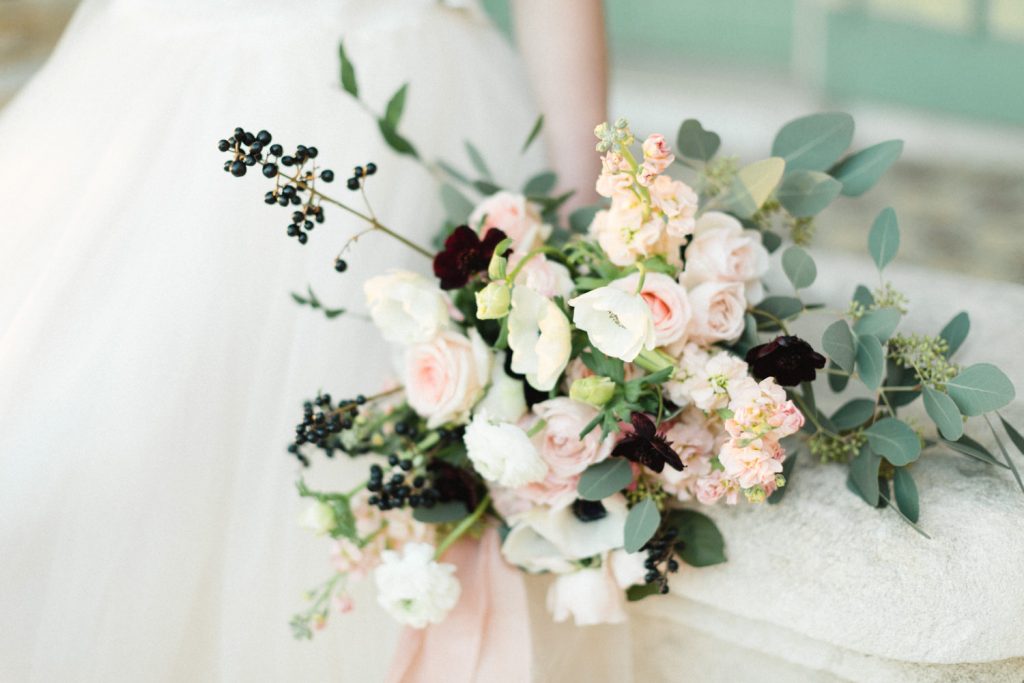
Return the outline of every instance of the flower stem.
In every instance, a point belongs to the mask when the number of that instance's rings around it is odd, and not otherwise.
[[[477,522],[487,509],[491,501],[491,494],[487,493],[471,514],[460,522],[442,541],[439,545],[435,553],[435,559],[440,559],[446,550],[462,536]]]

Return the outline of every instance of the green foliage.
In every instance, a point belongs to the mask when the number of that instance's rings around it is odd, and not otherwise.
[[[653,498],[645,497],[629,510],[624,527],[624,548],[626,552],[633,553],[638,551],[656,534],[661,522],[661,515],[657,505]]]
[[[589,467],[581,476],[577,488],[579,497],[585,500],[598,501],[613,495],[625,488],[632,482],[632,468],[630,463],[627,459],[619,457],[613,457]]]
[[[471,511],[467,509],[465,504],[460,501],[448,501],[450,502],[438,503],[431,508],[421,507],[413,509],[413,518],[420,522],[432,524],[453,523],[460,521],[468,516]]]
[[[800,170],[787,174],[776,194],[778,200],[790,215],[799,218],[806,218],[816,215],[826,208],[839,194],[842,188],[842,184],[827,174],[817,171]]]
[[[294,292],[290,295],[297,304],[308,306],[314,310],[321,310],[327,319],[333,319],[346,313],[348,309],[342,308],[335,308],[325,307],[312,290],[311,286],[307,286],[307,296],[305,297]]]
[[[889,358],[902,367],[912,369],[908,376],[908,381],[915,382],[919,381],[934,387],[940,387],[957,375],[960,370],[958,365],[949,361],[947,341],[939,336],[910,335],[897,335],[889,341]]]
[[[906,518],[915,524],[919,518],[919,498],[916,484],[908,469],[899,466],[894,472],[894,490],[896,505]]]
[[[865,502],[872,506],[878,506],[880,491],[878,477],[881,458],[865,444],[860,449],[859,454],[850,461],[849,475],[849,483],[854,491],[860,495]]]
[[[847,372],[853,372],[856,356],[856,342],[846,321],[841,319],[830,325],[825,331],[822,338],[822,346],[824,350],[834,364]]]
[[[528,180],[523,189],[523,194],[528,195],[546,195],[553,189],[557,181],[556,175],[552,172],[541,172]]]
[[[727,192],[723,195],[721,202],[729,211],[742,218],[748,218],[754,215],[762,206],[778,185],[785,171],[785,163],[781,158],[773,157],[746,165],[737,172]]]
[[[544,115],[540,114],[536,120],[521,149],[521,153],[525,153],[530,147],[542,130],[544,123]]]
[[[389,123],[386,119],[382,118],[378,120],[378,127],[385,142],[397,153],[418,158],[418,154],[411,142],[399,134],[394,126]]]
[[[965,434],[956,441],[951,441],[944,439],[940,440],[953,451],[989,465],[994,465],[1008,469],[1008,466],[998,461],[992,453],[981,444]]]
[[[900,239],[898,224],[895,212],[890,207],[882,210],[876,219],[869,234],[868,245],[869,251],[879,271],[883,270],[895,257],[899,247]]]
[[[842,369],[835,363],[830,361],[828,368],[831,372],[828,373],[827,378],[828,383],[831,390],[836,393],[842,392],[847,386],[849,384],[850,376],[836,372],[835,371]]]
[[[782,257],[783,270],[795,289],[802,289],[810,286],[816,279],[817,271],[815,263],[811,256],[801,247],[794,245],[787,248]]]
[[[358,98],[359,92],[355,73],[354,66],[347,56],[343,43],[339,41],[340,82],[344,90],[352,96]]]
[[[885,458],[892,464],[898,466],[909,464],[918,458],[921,452],[921,443],[917,433],[901,420],[889,417],[881,419],[870,426],[865,432],[868,439],[868,443],[873,452]]]
[[[967,312],[960,312],[950,320],[940,333],[940,337],[946,341],[948,347],[945,354],[948,358],[955,354],[967,337],[970,329],[970,320]]]
[[[857,455],[860,449],[866,442],[863,432],[858,430],[841,435],[837,435],[823,431],[817,431],[808,441],[808,446],[812,455],[823,463],[832,462],[847,462]]]
[[[804,309],[803,303],[794,297],[770,296],[762,300],[751,312],[758,321],[758,330],[773,331],[781,329],[778,321],[784,322],[798,316]]]
[[[468,156],[473,167],[482,178],[489,180],[493,179],[490,171],[486,164],[482,155],[476,147],[471,142],[467,140],[464,144]]]
[[[358,544],[360,539],[356,529],[355,517],[351,509],[349,498],[345,494],[315,491],[308,488],[301,478],[295,483],[300,497],[314,499],[330,507],[334,516],[335,524],[329,533],[334,538],[347,538]]]
[[[818,113],[796,119],[784,125],[775,138],[772,148],[772,156],[784,158],[788,172],[801,170],[824,171],[833,165],[847,149],[852,141],[854,130],[854,122],[852,117],[845,113]]]
[[[855,324],[853,330],[858,336],[871,335],[883,342],[887,341],[895,331],[899,323],[901,315],[898,310],[891,308],[878,308],[867,311]]]
[[[875,391],[880,387],[885,366],[885,358],[881,343],[873,334],[857,337],[856,367],[859,377],[868,389]]]
[[[704,129],[697,119],[687,119],[680,126],[677,137],[677,149],[682,156],[706,162],[712,158],[720,147],[721,140],[718,134]]]
[[[408,88],[408,82],[399,88],[386,105],[385,114],[383,118],[392,128],[396,129],[400,120],[404,110],[405,100]]]
[[[445,210],[446,218],[452,223],[456,225],[461,225],[467,222],[474,207],[473,203],[452,185],[445,183],[441,185],[440,192],[443,206]]]
[[[601,204],[596,204],[578,208],[571,213],[569,217],[569,225],[572,232],[576,234],[586,234],[597,212],[603,208]]]
[[[678,543],[675,550],[683,561],[694,567],[704,567],[722,563],[726,561],[724,550],[724,539],[714,522],[704,514],[688,509],[681,509],[668,512],[668,525],[678,530]]]
[[[657,581],[652,583],[630,586],[626,592],[627,600],[631,602],[638,601],[650,596],[660,594],[660,585]]]
[[[953,400],[947,395],[925,385],[923,402],[927,413],[937,427],[942,436],[947,440],[955,441],[964,435],[964,427],[960,412]]]
[[[842,195],[855,197],[863,194],[876,184],[881,177],[902,153],[903,145],[903,140],[891,140],[874,145],[847,157],[829,171],[832,176],[842,183]]]
[[[978,363],[963,370],[955,377],[945,384],[949,395],[960,409],[961,413],[967,416],[976,416],[1002,408],[1009,404],[1015,397],[1014,387],[1006,375],[995,366],[987,363]]]
[[[836,428],[843,431],[860,427],[873,417],[876,405],[875,402],[869,399],[858,398],[849,401],[836,410],[831,419]]]

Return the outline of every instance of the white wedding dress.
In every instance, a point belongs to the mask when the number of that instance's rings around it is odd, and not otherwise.
[[[223,172],[216,142],[238,126],[268,129],[284,146],[315,145],[338,179],[330,189],[341,196],[351,166],[375,160],[380,169],[367,188],[382,221],[425,243],[443,216],[434,181],[420,166],[387,150],[372,120],[338,85],[337,41],[343,37],[366,100],[379,110],[403,81],[411,83],[402,130],[425,154],[468,166],[461,142],[470,138],[483,150],[503,183],[516,187],[540,162],[517,151],[536,114],[513,51],[475,6],[454,7],[427,0],[237,0],[86,0],[51,60],[0,117],[0,681],[370,681],[379,679],[390,657],[394,628],[366,590],[356,591],[357,613],[338,618],[311,643],[292,641],[287,620],[303,606],[302,592],[330,574],[327,543],[296,526],[302,504],[292,486],[300,468],[284,451],[303,402],[321,388],[339,397],[372,390],[387,379],[388,357],[374,329],[355,317],[327,321],[317,312],[296,306],[288,295],[310,284],[327,305],[361,308],[361,280],[390,266],[430,267],[426,260],[376,233],[361,240],[344,275],[333,271],[333,255],[358,224],[335,210],[301,247],[284,233],[291,210],[262,204],[269,183],[256,172],[238,180]],[[318,457],[312,479],[352,480],[364,466],[341,462],[325,468]]]

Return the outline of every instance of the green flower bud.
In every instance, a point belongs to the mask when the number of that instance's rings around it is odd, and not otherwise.
[[[477,318],[484,320],[497,319],[503,318],[509,313],[511,296],[510,289],[504,282],[491,282],[476,294]]]
[[[506,279],[507,258],[502,255],[513,246],[513,242],[509,237],[500,242],[494,249],[488,268],[488,275],[491,280],[502,280]]]
[[[570,398],[590,405],[599,408],[603,406],[611,400],[614,394],[616,385],[610,378],[602,376],[591,376],[575,380],[570,387]]]
[[[766,494],[763,488],[759,485],[743,491],[748,501],[752,503],[761,503],[767,498]]]

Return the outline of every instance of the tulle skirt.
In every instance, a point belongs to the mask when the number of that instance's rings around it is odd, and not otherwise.
[[[334,273],[333,256],[359,224],[331,208],[304,248],[285,234],[291,210],[262,204],[269,182],[255,172],[239,180],[224,173],[216,142],[238,126],[270,130],[278,143],[317,145],[321,162],[339,176],[331,190],[341,196],[352,166],[374,160],[380,170],[366,187],[381,220],[419,242],[427,242],[444,215],[434,179],[416,164],[387,150],[372,119],[339,87],[337,41],[344,37],[365,100],[379,111],[402,82],[411,83],[402,128],[425,155],[468,167],[462,140],[471,139],[485,152],[500,182],[514,187],[541,163],[518,149],[536,114],[512,50],[475,7],[454,8],[423,0],[356,2],[92,2],[85,3],[50,61],[0,118],[0,681],[279,681],[378,680],[389,656],[395,629],[373,602],[371,590],[356,590],[357,611],[308,642],[293,643],[287,623],[302,604],[302,591],[330,573],[326,543],[296,526],[301,504],[292,487],[300,468],[284,451],[305,399],[321,389],[339,396],[372,391],[390,377],[389,352],[371,326],[356,316],[327,321],[320,313],[295,305],[288,293],[311,286],[326,305],[361,311],[361,281],[390,266],[429,270],[429,261],[377,233],[361,238],[345,274]],[[353,481],[364,465],[318,462],[307,476],[315,483]]]

